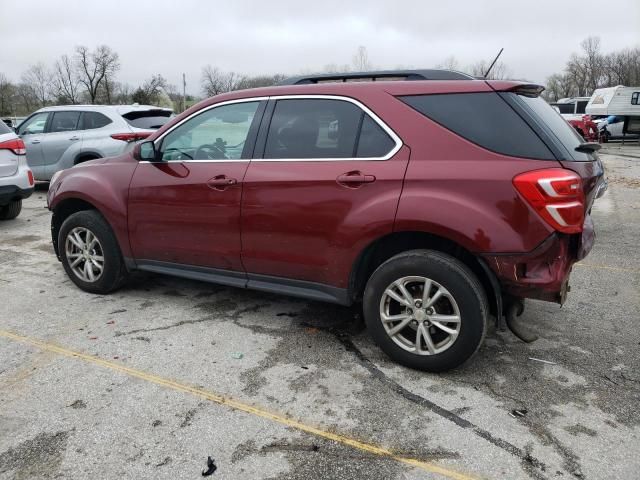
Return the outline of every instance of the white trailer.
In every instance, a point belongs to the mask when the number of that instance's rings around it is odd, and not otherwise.
[[[640,87],[627,87],[621,85],[614,87],[596,89],[590,98],[585,110],[587,114],[591,115],[608,116],[612,115],[621,116],[640,116]]]

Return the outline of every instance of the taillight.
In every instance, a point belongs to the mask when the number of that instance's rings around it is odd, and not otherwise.
[[[152,132],[138,132],[134,133],[123,133],[111,134],[111,138],[127,142],[132,142],[140,140],[146,138],[151,135]]]
[[[581,177],[572,171],[558,168],[531,171],[518,175],[513,179],[513,183],[518,191],[546,222],[559,232],[568,233],[578,233],[582,231],[584,221],[585,201]]]
[[[19,155],[26,155],[26,150],[25,145],[22,139],[17,138],[3,142],[0,142],[0,149],[6,149],[11,150],[14,154]]]

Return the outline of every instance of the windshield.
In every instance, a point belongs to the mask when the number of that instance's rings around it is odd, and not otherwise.
[[[567,121],[543,99],[539,97],[529,97],[512,93],[509,95],[514,95],[519,101],[524,103],[541,122],[549,128],[551,132],[557,139],[568,151],[572,158],[576,160],[585,161],[593,160],[593,156],[589,154],[575,151],[576,147],[585,142],[585,141]]]

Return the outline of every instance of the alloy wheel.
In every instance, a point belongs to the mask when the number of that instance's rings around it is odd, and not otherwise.
[[[101,276],[104,270],[104,254],[102,246],[95,234],[85,227],[74,227],[67,235],[65,243],[65,254],[70,267],[74,274],[84,282],[92,283],[98,280]]]

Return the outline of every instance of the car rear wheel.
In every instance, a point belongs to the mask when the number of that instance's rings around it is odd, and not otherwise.
[[[479,348],[484,338],[487,327],[488,310],[486,296],[481,284],[468,267],[455,258],[437,251],[415,250],[396,255],[384,263],[373,273],[366,286],[364,297],[364,308],[365,318],[370,334],[383,351],[396,361],[411,368],[434,372],[445,371],[456,367],[468,360]]]
[[[58,238],[58,246],[65,271],[72,281],[81,289],[93,293],[106,294],[118,288],[124,283],[127,273],[117,241],[110,227],[101,215],[96,210],[88,210],[75,213],[68,217],[61,226]]]
[[[22,205],[22,200],[18,199],[11,202],[7,205],[3,207],[0,207],[0,220],[9,220],[14,219],[18,216],[21,211]]]

